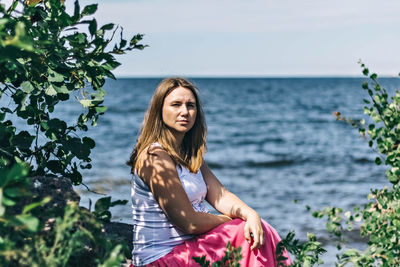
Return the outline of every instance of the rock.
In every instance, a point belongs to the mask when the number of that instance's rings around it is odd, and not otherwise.
[[[133,225],[117,222],[110,222],[108,223],[104,223],[104,224],[106,235],[111,236],[118,241],[127,243],[127,244],[131,252],[133,248]]]
[[[13,211],[17,214],[22,212],[23,207],[31,203],[39,201],[46,197],[50,197],[51,199],[49,203],[35,209],[36,215],[39,215],[40,219],[46,221],[46,228],[51,229],[55,221],[54,217],[63,216],[65,207],[68,203],[73,202],[79,203],[80,197],[73,189],[71,181],[67,178],[48,177],[42,176],[31,177],[31,195],[27,197],[23,201],[19,201],[17,205],[13,206]],[[106,236],[125,244],[126,242],[131,252],[133,244],[133,225],[117,222],[104,223],[104,229]],[[122,265],[125,266],[130,266],[130,258]]]
[[[35,202],[39,201],[46,197],[50,197],[51,198],[50,202],[36,209],[35,210],[37,214],[41,214],[45,218],[51,213],[56,216],[62,216],[66,205],[71,202],[75,202],[79,203],[80,197],[73,189],[71,182],[68,178],[49,177],[41,176],[31,177],[31,195],[26,197],[23,201],[19,201],[17,205],[12,208],[16,213],[20,213],[25,205]]]
[[[119,241],[119,242],[127,244],[129,248],[129,251],[132,251],[133,247],[133,225],[124,223],[114,222],[107,222],[109,223],[104,223],[104,227],[106,235],[107,236],[112,238],[115,240]],[[131,255],[130,252],[127,258],[126,258],[124,263],[122,263],[121,267],[127,267],[131,266]]]
[[[56,210],[61,210],[63,215],[65,206],[70,202],[75,202],[79,203],[80,197],[73,189],[70,179],[64,178],[38,176],[31,179],[33,187],[32,189],[33,197],[51,197],[51,201],[45,205],[45,208],[50,208]]]

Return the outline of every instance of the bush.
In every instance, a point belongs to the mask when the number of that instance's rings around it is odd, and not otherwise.
[[[367,141],[369,146],[378,153],[374,163],[378,165],[384,164],[389,167],[386,173],[386,177],[393,186],[377,189],[372,189],[368,197],[368,202],[362,207],[354,207],[352,212],[348,211],[343,213],[342,209],[334,207],[327,207],[320,211],[313,212],[313,216],[319,218],[327,217],[326,229],[340,239],[337,246],[339,250],[337,266],[344,266],[350,264],[357,266],[400,266],[400,187],[399,183],[400,175],[400,94],[397,89],[391,97],[378,81],[378,75],[374,73],[370,74],[369,69],[361,62],[362,73],[370,79],[362,84],[362,88],[367,91],[370,98],[365,100],[364,113],[369,116],[368,120],[356,120],[341,117],[340,113],[336,113],[338,119],[346,122],[358,128],[360,133]],[[346,241],[343,235],[343,231],[352,231],[354,222],[361,223],[360,235],[368,239],[367,248],[363,251],[355,249],[347,249],[342,251],[342,244]]]
[[[106,107],[102,104],[106,93],[103,88],[106,78],[115,78],[111,71],[120,65],[112,55],[124,53],[128,50],[145,48],[139,43],[143,36],[138,34],[128,42],[124,39],[121,32],[121,39],[110,51],[106,51],[118,29],[111,23],[98,27],[96,19],[87,17],[94,14],[98,4],[89,5],[81,9],[77,0],[73,14],[67,14],[65,7],[59,0],[48,0],[41,3],[19,5],[19,1],[14,1],[11,7],[7,9],[0,3],[0,69],[0,98],[8,97],[13,103],[12,107],[2,107],[0,114],[0,165],[14,164],[14,156],[31,164],[31,175],[60,175],[71,179],[74,184],[81,184],[82,176],[79,170],[91,168],[90,152],[95,146],[95,141],[88,137],[79,137],[76,132],[88,130],[88,123],[95,126],[100,115],[104,114]],[[86,111],[78,116],[74,124],[69,125],[61,119],[52,116],[57,104],[70,98],[73,93]],[[8,114],[14,114],[33,130],[18,131],[11,120],[5,120]],[[77,30],[83,25],[89,26],[87,32]],[[20,6],[22,10],[18,12],[14,11]],[[111,36],[106,38],[108,32]]]
[[[40,221],[39,216],[34,213],[35,208],[49,202],[48,197],[39,202],[28,204],[23,210],[21,214],[16,214],[12,208],[22,197],[26,195],[30,187],[28,178],[29,166],[25,163],[15,163],[11,169],[0,168],[1,181],[0,190],[0,266],[91,266],[103,264],[102,266],[114,266],[124,260],[124,246],[107,239],[104,234],[103,226],[97,219],[93,213],[79,207],[74,203],[67,205],[63,216],[45,221]],[[6,199],[2,198],[6,193],[9,197]],[[12,198],[10,195],[11,191],[15,191]]]
[[[82,176],[79,170],[91,168],[90,152],[95,146],[95,141],[88,137],[79,137],[78,132],[88,130],[88,124],[95,126],[100,115],[104,114],[106,108],[103,104],[105,93],[103,87],[106,78],[115,78],[111,71],[120,65],[114,56],[135,49],[142,50],[145,46],[139,43],[143,36],[139,34],[131,38],[129,42],[123,38],[122,29],[119,41],[112,44],[114,35],[120,29],[111,23],[99,27],[95,18],[91,17],[97,11],[97,4],[89,5],[81,9],[78,1],[75,1],[73,14],[67,14],[62,0],[40,0],[22,1],[14,0],[9,8],[0,2],[0,97],[3,103],[10,102],[9,106],[1,106],[0,112],[0,266],[7,266],[115,266],[120,264],[126,252],[126,247],[105,237],[103,226],[98,217],[107,222],[112,215],[107,211],[110,206],[125,203],[124,201],[112,201],[107,198],[97,203],[95,213],[91,213],[73,203],[68,204],[60,214],[49,209],[45,217],[36,208],[50,202],[49,198],[38,199],[35,203],[30,203],[19,210],[14,207],[32,193],[30,177],[37,176],[63,177],[69,179],[76,185],[82,183]],[[84,112],[70,125],[53,115],[60,102],[69,100],[73,95],[83,107]],[[14,125],[24,125],[22,130]],[[87,30],[80,30],[83,26],[87,26]],[[106,50],[112,45],[112,49]]]

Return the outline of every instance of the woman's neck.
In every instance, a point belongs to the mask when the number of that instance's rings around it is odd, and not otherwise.
[[[185,134],[183,133],[181,133],[175,132],[169,129],[169,131],[168,131],[170,136],[175,149],[178,152],[180,152],[181,147],[183,139]]]

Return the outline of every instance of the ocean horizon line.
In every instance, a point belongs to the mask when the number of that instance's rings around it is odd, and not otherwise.
[[[360,75],[270,75],[272,76],[266,75],[207,75],[148,75],[116,75],[116,79],[162,79],[168,77],[185,77],[191,79],[358,79],[367,78],[366,76]],[[388,79],[399,78],[399,76],[382,75],[378,75],[378,80],[379,78]]]

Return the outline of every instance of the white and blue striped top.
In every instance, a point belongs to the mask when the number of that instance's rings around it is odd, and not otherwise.
[[[132,179],[132,185],[131,192],[133,215],[133,239],[132,264],[136,266],[145,265],[154,261],[169,253],[175,246],[194,236],[185,234],[172,224],[166,216],[155,199],[149,188],[139,176],[135,173]],[[192,173],[183,166],[178,165],[176,168],[181,182],[195,211],[200,212],[209,212],[204,201],[207,193],[207,189],[200,169],[196,174]],[[157,142],[154,145],[160,146]]]

